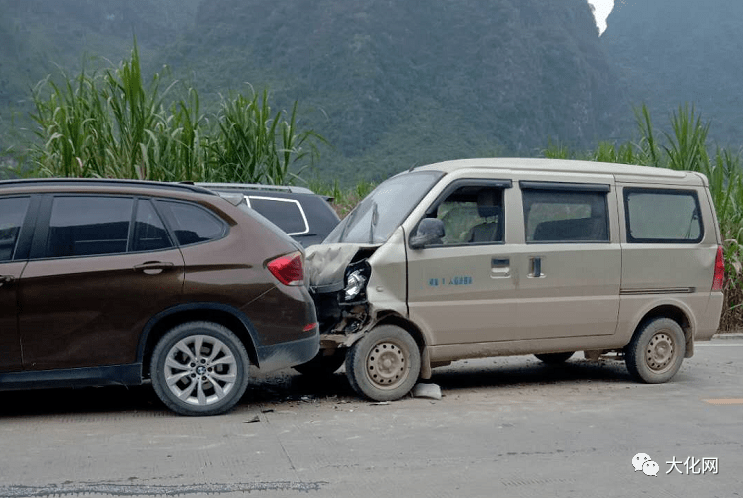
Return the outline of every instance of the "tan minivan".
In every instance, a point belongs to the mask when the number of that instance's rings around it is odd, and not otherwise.
[[[415,168],[386,180],[358,205],[322,243],[307,249],[308,272],[320,322],[321,351],[313,361],[295,368],[304,373],[333,372],[345,361],[348,380],[358,393],[375,400],[391,400],[406,395],[419,378],[430,379],[432,369],[460,359],[506,355],[534,354],[545,363],[564,362],[580,349],[588,358],[611,357],[624,359],[630,373],[640,381],[654,383],[669,381],[679,369],[683,359],[693,356],[695,340],[708,340],[717,330],[722,304],[723,261],[720,234],[706,179],[702,174],[636,166],[564,160],[503,158],[457,160]]]

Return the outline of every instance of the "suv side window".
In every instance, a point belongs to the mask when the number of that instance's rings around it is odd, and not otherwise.
[[[170,248],[173,245],[161,220],[149,200],[140,199],[137,204],[137,212],[135,220],[133,242],[130,250],[134,252],[143,251],[151,251]]]
[[[471,184],[467,184],[459,187],[446,197],[438,206],[436,210],[436,217],[444,222],[445,236],[441,242],[445,245],[457,245],[491,243],[504,243],[504,235],[503,188]]]
[[[224,222],[202,207],[191,203],[160,200],[158,204],[174,232],[178,242],[182,246],[220,238],[226,234],[227,228]]]
[[[29,204],[30,199],[26,197],[0,199],[0,262],[8,261],[12,260],[14,255],[19,232],[24,220]]]
[[[557,186],[553,189],[541,184],[533,188],[528,182],[521,182],[524,211],[525,235],[527,243],[595,242],[609,242],[609,236],[606,194],[608,186],[597,185],[597,191],[591,191],[589,186],[577,185],[572,189],[566,186]]]
[[[45,253],[45,257],[65,257],[122,253],[126,252],[134,199],[128,198],[101,196],[57,196],[53,198]]]
[[[298,200],[258,196],[254,196],[246,196],[249,206],[265,217],[289,235],[300,235],[309,232],[306,216]]]
[[[627,241],[635,243],[695,243],[701,241],[703,237],[703,229],[698,200],[696,192],[692,191],[665,189],[624,188],[625,211],[627,230]]]

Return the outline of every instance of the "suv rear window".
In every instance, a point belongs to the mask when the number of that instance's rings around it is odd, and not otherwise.
[[[224,223],[204,208],[190,203],[170,201],[158,201],[158,206],[160,206],[172,228],[180,245],[187,245],[220,238],[226,233],[226,227]]]
[[[246,196],[249,206],[268,219],[289,235],[300,235],[308,232],[309,230],[305,214],[297,200],[258,196]]]
[[[683,190],[624,188],[625,213],[627,228],[627,241],[635,243],[697,243],[703,238],[703,228],[700,216],[699,203],[696,192]]]

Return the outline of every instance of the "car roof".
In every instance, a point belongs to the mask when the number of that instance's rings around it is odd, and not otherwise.
[[[185,193],[194,193],[215,196],[215,193],[205,188],[187,184],[182,184],[170,182],[162,182],[142,180],[118,179],[88,178],[33,178],[29,179],[22,179],[6,180],[0,181],[0,189],[6,188],[19,187],[29,189],[37,186],[45,188],[50,187],[60,187],[127,188],[162,190]]]
[[[194,185],[216,190],[223,190],[227,189],[234,190],[240,190],[261,191],[275,193],[291,193],[314,194],[312,190],[304,187],[271,185],[247,183],[204,182],[195,182]]]
[[[193,184],[199,186],[218,192],[224,192],[241,193],[252,197],[263,196],[269,196],[279,198],[299,200],[303,202],[311,202],[316,199],[324,201],[329,204],[333,202],[334,197],[322,194],[317,194],[308,188],[295,186],[284,186],[257,184],[229,183],[197,182]]]
[[[473,158],[447,161],[416,167],[410,171],[440,171],[446,173],[450,173],[463,169],[476,169],[480,168],[512,170],[527,170],[575,173],[610,174],[675,179],[685,178],[695,173],[684,171],[680,171],[653,167],[589,161],[540,158]]]

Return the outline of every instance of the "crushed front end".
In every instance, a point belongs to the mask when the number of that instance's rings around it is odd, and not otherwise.
[[[333,350],[350,346],[373,322],[373,311],[368,299],[367,285],[371,277],[371,267],[367,258],[374,253],[378,246],[362,246],[355,244],[322,244],[308,248],[306,262],[311,294],[315,303],[321,336],[321,349]]]

